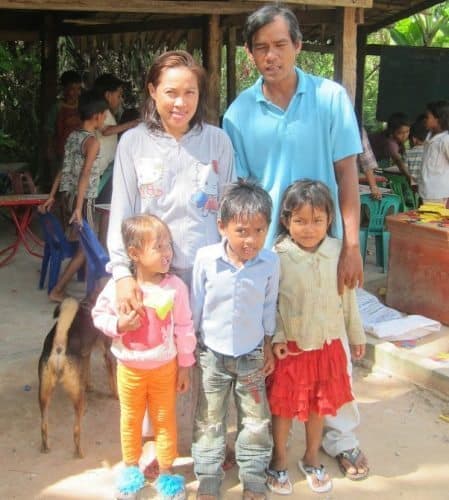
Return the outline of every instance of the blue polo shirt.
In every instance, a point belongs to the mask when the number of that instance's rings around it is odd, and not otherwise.
[[[231,105],[224,116],[223,127],[230,137],[236,153],[236,171],[238,176],[255,178],[271,195],[273,202],[273,217],[266,243],[266,248],[271,248],[277,231],[281,199],[284,191],[294,181],[304,178],[322,181],[330,188],[336,208],[336,220],[332,231],[334,236],[342,238],[343,232],[338,200],[338,189],[334,169],[334,162],[358,153],[362,151],[359,131],[352,104],[342,86],[330,80],[308,74],[295,67],[298,79],[297,89],[287,108],[283,110],[266,99],[262,90],[262,77],[252,86],[241,93]]]
[[[200,333],[202,342],[211,349],[221,354],[237,357],[249,353],[262,343],[265,335],[273,336],[276,324],[276,304],[278,292],[280,267],[278,254],[264,248],[255,258],[248,261],[241,267],[236,267],[227,256],[225,248],[226,240],[222,242],[199,249],[194,262],[191,290],[191,305],[195,331]]]

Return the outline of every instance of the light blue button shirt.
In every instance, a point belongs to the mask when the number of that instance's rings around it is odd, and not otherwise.
[[[264,249],[253,259],[246,262],[243,267],[236,267],[229,259],[225,250],[226,241],[202,248],[198,251],[194,264],[191,291],[191,302],[195,331],[199,332],[203,343],[212,350],[222,354],[237,357],[251,352],[263,341],[264,335],[272,336],[275,330],[276,314],[276,304],[278,292],[280,267],[278,256],[272,251]]]

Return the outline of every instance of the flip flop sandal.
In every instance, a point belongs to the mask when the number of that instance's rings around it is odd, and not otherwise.
[[[328,475],[328,480],[323,484],[318,486],[314,484],[314,478],[318,479],[320,482],[324,481],[327,474],[325,467],[321,463],[320,467],[316,467],[304,464],[301,460],[298,463],[299,470],[301,471],[306,478],[309,488],[313,491],[317,493],[322,493],[329,492],[332,488],[332,481]]]
[[[345,465],[344,466],[343,459],[350,463],[353,467],[357,469],[357,461],[362,453],[360,448],[356,447],[350,450],[346,450],[336,455],[336,459],[339,467],[343,475],[349,479],[355,481],[364,479],[368,476],[369,472],[369,467],[367,466],[365,472],[360,472],[350,473]]]
[[[266,483],[269,490],[274,493],[281,495],[290,495],[293,491],[293,487],[288,474],[288,470],[277,471],[273,469],[266,469],[267,479]]]

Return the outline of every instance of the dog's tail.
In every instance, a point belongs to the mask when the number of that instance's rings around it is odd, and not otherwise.
[[[60,307],[52,349],[48,362],[54,369],[59,376],[63,370],[67,343],[68,333],[79,307],[78,301],[72,298],[67,298],[62,302]]]

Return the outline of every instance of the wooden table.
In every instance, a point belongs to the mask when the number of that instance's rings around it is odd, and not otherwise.
[[[107,233],[109,221],[110,205],[109,203],[105,204],[95,204],[95,209],[99,215],[99,222],[98,237],[102,245],[106,248],[107,244]]]
[[[421,314],[449,325],[449,226],[433,222],[424,223],[416,221],[416,212],[411,211],[387,216],[387,226],[391,234],[390,243],[386,303],[390,306],[410,314]]]
[[[6,195],[0,196],[0,208],[4,207],[8,209],[16,230],[16,236],[14,241],[6,247],[0,250],[0,256],[6,255],[0,261],[0,267],[9,262],[17,252],[19,245],[22,243],[29,254],[39,257],[43,256],[39,253],[35,252],[30,245],[31,242],[43,247],[43,242],[32,232],[29,226],[33,212],[33,208],[45,202],[48,198],[48,194],[23,194],[21,195]]]

